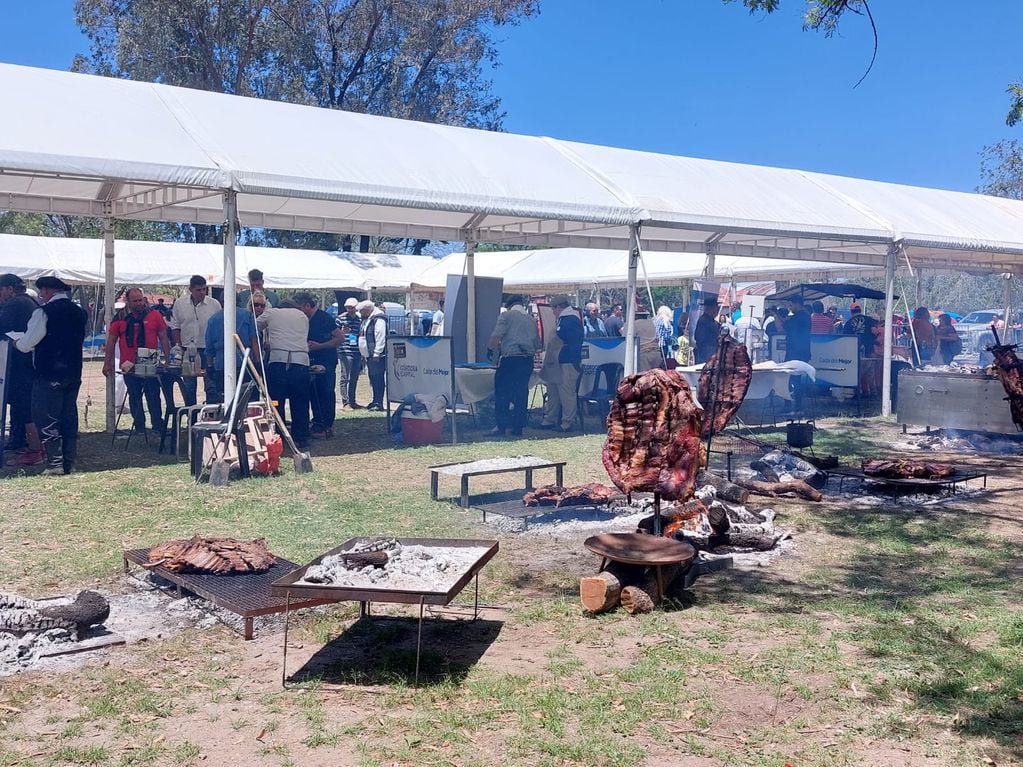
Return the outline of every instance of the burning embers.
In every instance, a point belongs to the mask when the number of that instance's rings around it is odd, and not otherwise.
[[[487,547],[464,547],[436,545],[404,544],[393,539],[375,539],[358,543],[344,551],[323,557],[321,561],[308,567],[304,576],[298,583],[342,587],[418,591],[445,591],[451,588],[459,578],[488,551]]]

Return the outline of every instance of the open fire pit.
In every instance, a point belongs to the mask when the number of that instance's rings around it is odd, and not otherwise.
[[[290,599],[360,602],[360,617],[368,617],[371,602],[419,604],[418,632],[416,652],[416,679],[418,683],[424,605],[447,605],[475,577],[474,620],[479,616],[479,571],[498,553],[499,543],[492,540],[407,538],[385,539],[364,537],[351,539],[318,557],[308,564],[275,581],[271,586],[271,592],[286,599],[282,683],[287,683],[287,657]]]

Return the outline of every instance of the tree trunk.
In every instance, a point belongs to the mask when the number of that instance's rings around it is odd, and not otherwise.
[[[724,478],[704,470],[697,475],[697,486],[710,485],[716,489],[716,495],[718,498],[740,504],[745,503],[749,495],[749,489],[743,484],[736,484]]]

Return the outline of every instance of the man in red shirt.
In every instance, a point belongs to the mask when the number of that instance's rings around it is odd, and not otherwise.
[[[109,376],[114,374],[114,348],[116,343],[120,354],[120,364],[126,387],[135,430],[141,433],[145,433],[145,415],[142,402],[143,395],[148,407],[153,429],[158,433],[163,432],[163,423],[159,380],[155,377],[142,377],[131,374],[136,364],[138,348],[155,349],[160,348],[166,361],[170,348],[167,323],[160,312],[152,310],[148,307],[145,296],[140,288],[130,288],[126,295],[127,313],[124,319],[113,320],[109,327],[102,374]]]
[[[811,325],[811,334],[832,334],[834,331],[834,322],[830,316],[825,312],[823,302],[815,300],[812,304]]]

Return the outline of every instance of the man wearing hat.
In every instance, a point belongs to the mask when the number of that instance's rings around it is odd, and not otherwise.
[[[694,358],[695,364],[702,364],[708,362],[717,349],[718,341],[721,330],[718,320],[718,314],[719,302],[717,296],[709,296],[704,299],[702,313],[698,319],[694,333]]]
[[[358,299],[349,296],[344,303],[344,312],[335,320],[342,333],[343,339],[338,351],[340,365],[339,388],[343,409],[359,409],[356,398],[357,384],[362,365],[362,358],[359,346],[359,336],[362,322],[362,318],[356,310]]]
[[[497,424],[490,434],[503,435],[509,430],[513,436],[520,436],[525,425],[528,407],[529,380],[532,373],[534,355],[542,346],[535,320],[524,307],[522,296],[514,295],[506,299],[505,306],[507,310],[500,315],[488,344],[489,348],[500,350],[500,361],[495,376],[495,416]]]
[[[8,401],[10,405],[10,421],[9,440],[3,445],[4,450],[20,451],[13,461],[14,465],[33,465],[44,462],[45,458],[31,415],[31,394],[33,375],[31,355],[18,351],[13,344],[9,347],[11,352],[10,375],[8,386]],[[26,331],[31,316],[38,307],[37,302],[27,294],[24,281],[17,275],[9,273],[0,275],[0,336],[10,332],[22,333]]]
[[[357,304],[356,309],[363,321],[360,329],[359,344],[360,352],[365,361],[372,390],[372,401],[367,409],[373,411],[380,411],[384,409],[383,400],[385,392],[387,359],[386,354],[387,319],[385,313],[371,301],[365,300]]]
[[[78,420],[77,397],[82,381],[82,350],[88,317],[86,311],[70,300],[70,286],[55,277],[41,277],[35,282],[43,304],[32,313],[24,335],[16,343],[18,350],[33,354],[34,378],[32,392],[32,407],[33,421],[38,429],[46,456],[44,475],[61,475],[73,473],[78,437]]]
[[[561,345],[557,355],[556,381],[552,379],[547,389],[548,396],[545,411],[540,428],[569,432],[573,430],[577,414],[577,387],[580,374],[584,332],[582,322],[577,311],[571,309],[571,299],[564,294],[551,298],[551,307],[557,320],[556,335]],[[557,417],[560,409],[560,423]],[[552,346],[548,353],[554,351]]]

